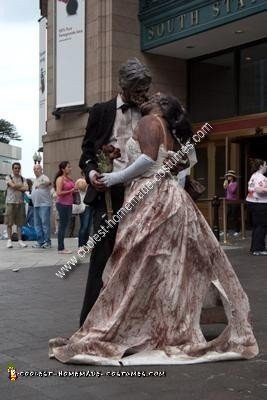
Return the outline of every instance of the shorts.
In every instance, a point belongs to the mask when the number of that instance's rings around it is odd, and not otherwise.
[[[26,218],[25,211],[25,207],[24,203],[22,203],[16,204],[12,203],[10,204],[6,204],[6,208],[4,221],[7,226],[17,225],[19,227],[23,226],[25,224]]]

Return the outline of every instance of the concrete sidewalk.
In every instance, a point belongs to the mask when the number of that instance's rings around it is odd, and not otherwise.
[[[7,240],[0,240],[0,270],[11,269],[16,269],[37,267],[58,266],[64,265],[72,256],[77,256],[78,244],[78,238],[65,238],[65,248],[72,250],[72,254],[63,255],[58,253],[57,248],[57,240],[52,238],[52,245],[51,249],[38,249],[32,248],[33,242],[29,241],[25,242],[28,247],[26,248],[20,248],[17,242],[13,242],[13,248],[10,249],[6,248]],[[79,264],[88,263],[89,255],[84,256],[86,257],[79,259]]]

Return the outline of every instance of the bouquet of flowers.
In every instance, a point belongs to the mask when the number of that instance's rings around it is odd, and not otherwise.
[[[107,173],[112,172],[113,168],[113,160],[117,158],[121,157],[120,149],[113,146],[114,145],[106,144],[108,145],[103,145],[101,149],[97,151],[97,159],[98,171],[101,173]],[[110,189],[106,189],[105,194],[105,200],[108,218],[109,219],[111,219],[113,214],[111,195]]]

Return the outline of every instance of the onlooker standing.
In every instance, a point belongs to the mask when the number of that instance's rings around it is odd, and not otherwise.
[[[267,178],[263,175],[266,173],[267,169],[266,161],[259,159],[254,159],[252,162],[252,169],[253,173],[248,183],[248,194],[246,200],[248,202],[248,206],[251,212],[252,220],[252,228],[251,251],[252,255],[257,256],[262,255],[267,256],[267,252],[265,246],[265,238],[267,231]]]
[[[233,201],[238,200],[238,187],[237,178],[236,174],[234,170],[228,170],[228,171],[225,175],[225,180],[223,186],[226,191],[226,199],[230,201]],[[240,205],[231,203],[227,206],[228,213],[227,211],[227,217],[228,225],[234,232],[233,231],[233,236],[238,236],[240,232]]]
[[[67,228],[71,220],[72,213],[73,197],[73,193],[75,189],[75,183],[70,176],[71,172],[71,167],[69,161],[62,161],[59,165],[59,169],[55,177],[54,181],[54,185],[56,190],[57,196],[56,203],[56,207],[59,214],[58,239],[58,252],[64,254],[69,254],[73,251],[65,249],[64,244],[64,239]]]
[[[6,177],[7,190],[6,195],[6,200],[5,223],[7,226],[8,239],[7,244],[7,248],[12,248],[12,226],[16,224],[18,237],[18,242],[19,246],[23,248],[28,246],[22,241],[21,234],[21,228],[25,223],[25,212],[24,193],[28,190],[28,186],[25,180],[21,175],[21,164],[18,162],[14,162],[12,165],[12,174]]]
[[[51,184],[50,180],[47,176],[43,174],[43,170],[41,164],[35,164],[33,168],[34,173],[36,177],[35,182],[34,180],[31,196],[34,208],[34,226],[37,236],[37,242],[32,246],[35,248],[51,248],[50,229],[50,223],[51,205],[52,201],[51,196]]]
[[[52,187],[50,193],[51,193],[52,203],[52,218],[54,230],[54,234],[57,235],[58,231],[59,217],[58,212],[56,206],[56,200],[57,196],[56,191],[54,187]]]

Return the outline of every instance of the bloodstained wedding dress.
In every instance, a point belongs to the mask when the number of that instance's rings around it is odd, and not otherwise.
[[[185,364],[232,359],[249,359],[258,354],[258,347],[251,328],[249,302],[229,261],[199,210],[186,192],[177,183],[175,179],[168,177],[154,184],[154,188],[120,221],[114,251],[106,266],[103,279],[104,285],[98,299],[89,314],[84,324],[70,339],[60,338],[51,339],[49,343],[49,356],[65,363],[112,365],[173,364]],[[227,315],[228,323],[222,333],[213,340],[207,342],[200,328],[200,316],[203,302],[211,284],[218,289]],[[125,201],[129,203],[133,198],[148,181],[153,182],[155,174],[162,165],[168,154],[167,149],[161,144],[156,163],[149,170],[130,184],[126,192]],[[127,143],[128,159],[133,162],[141,154],[139,143],[132,138]]]

